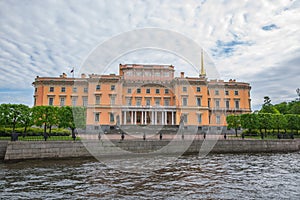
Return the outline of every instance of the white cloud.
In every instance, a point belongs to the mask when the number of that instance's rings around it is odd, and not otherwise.
[[[95,1],[39,1],[0,1],[0,46],[1,50],[0,61],[0,89],[20,89],[24,90],[24,102],[32,102],[31,84],[36,76],[57,76],[63,72],[69,72],[72,66],[78,67],[91,50],[98,44],[117,34],[137,28],[150,27],[157,27],[177,31],[194,40],[201,45],[215,62],[222,78],[226,79],[233,78],[244,81],[249,81],[253,86],[253,105],[257,107],[263,100],[263,96],[271,94],[276,101],[293,99],[297,85],[286,80],[286,78],[295,80],[295,77],[299,76],[299,69],[294,66],[299,66],[300,34],[300,5],[299,1],[282,0],[272,1],[184,1],[144,1],[140,0],[130,1]],[[155,63],[161,58],[161,63],[171,63],[170,57],[166,56],[155,57]],[[271,87],[276,87],[282,85],[285,93],[280,90],[269,91]],[[263,30],[263,26],[276,26],[272,30]],[[149,62],[149,58],[135,61],[140,63]],[[279,76],[282,68],[288,69],[283,76]],[[179,60],[174,59],[174,64],[183,64]],[[218,41],[228,46],[218,46]],[[0,97],[0,103],[8,100]],[[266,73],[270,71],[277,71],[273,74]]]

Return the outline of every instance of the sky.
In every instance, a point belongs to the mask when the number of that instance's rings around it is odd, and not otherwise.
[[[11,0],[9,1],[0,1],[0,103],[21,103],[32,106],[34,89],[32,83],[36,76],[58,76],[64,72],[71,76],[70,71],[74,66],[75,76],[86,69],[82,64],[95,48],[114,37],[129,31],[146,28],[157,28],[176,32],[190,39],[203,48],[205,52],[205,59],[213,62],[220,78],[225,80],[234,79],[251,84],[252,110],[260,109],[264,96],[269,96],[273,103],[293,100],[297,97],[296,88],[300,88],[300,1],[294,0],[260,0],[256,1],[236,0],[201,0],[188,0],[184,1],[172,0],[106,0],[73,0],[67,1],[41,0]],[[141,50],[128,53],[113,61],[106,71],[110,73],[117,73],[118,63],[150,63],[173,64],[178,71],[186,69],[183,65],[189,65],[180,58],[169,53],[153,50]],[[187,76],[198,76],[193,70],[186,70]]]

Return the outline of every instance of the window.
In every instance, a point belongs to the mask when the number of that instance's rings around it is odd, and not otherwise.
[[[115,105],[115,96],[110,96],[110,103],[111,105]]]
[[[82,97],[83,105],[83,106],[87,106],[88,102],[88,97]]]
[[[139,87],[137,90],[138,95],[139,94],[141,93],[141,89]]]
[[[126,98],[126,104],[129,106],[133,105],[132,104],[132,98]]]
[[[141,100],[142,99],[138,98],[136,100],[136,106],[141,106]]]
[[[144,73],[146,77],[147,77],[151,76],[151,72],[149,71],[145,71]]]
[[[238,93],[237,89],[234,93],[235,95],[239,95],[239,91]]]
[[[34,107],[36,104],[36,96],[34,99]]]
[[[158,105],[156,106],[160,105],[160,99],[155,99],[155,105]]]
[[[111,91],[114,91],[115,89],[115,85],[111,85]]]
[[[230,104],[229,100],[226,100],[225,102],[227,110],[228,109],[230,108]]]
[[[96,85],[96,89],[97,91],[101,89],[101,87],[98,83],[98,85]]]
[[[215,107],[218,108],[220,107],[220,101],[219,100],[215,100]]]
[[[164,77],[169,77],[169,72],[164,72]]]
[[[146,105],[149,106],[150,106],[151,100],[152,99],[147,98],[146,101]]]
[[[186,123],[188,122],[188,118],[187,114],[183,114],[183,118],[185,124]]]
[[[49,97],[49,103],[48,103],[51,107],[53,105],[54,99],[53,97]]]
[[[77,87],[73,87],[72,91],[75,93],[77,93]]]
[[[160,93],[160,89],[156,89],[156,94],[159,94]]]
[[[54,87],[50,87],[49,90],[49,92],[54,92]]]
[[[95,98],[95,104],[99,105],[100,103],[100,95],[96,95]]]
[[[160,72],[155,72],[155,74],[154,74],[156,77],[160,77],[161,73],[160,75]]]
[[[130,88],[128,88],[127,91],[128,94],[131,94],[132,93],[132,89]]]
[[[169,94],[169,89],[165,89],[165,94]]]
[[[220,124],[220,120],[221,122],[220,118],[221,119],[219,115],[217,115],[216,118],[216,124]]]
[[[65,87],[61,87],[61,92],[65,92],[66,90],[66,88]]]
[[[225,95],[229,95],[229,91],[227,89],[225,92]]]
[[[200,86],[199,88],[198,86],[196,89],[197,92],[200,92],[201,90]]]
[[[100,118],[100,113],[98,111],[96,114],[95,112],[95,116],[94,119],[95,117],[95,122],[99,122]]]
[[[76,106],[77,104],[77,99],[79,98],[76,97],[72,97],[72,106]]]
[[[208,101],[208,107],[210,107],[210,98]]]
[[[37,92],[37,88],[35,88],[35,92]]]
[[[170,106],[170,100],[168,99],[164,99],[164,106]]]
[[[199,97],[197,97],[196,101],[197,99],[197,106],[201,106],[201,98]]]
[[[150,88],[147,88],[146,91],[147,94],[150,94]]]
[[[215,90],[215,95],[219,95],[219,90]]]
[[[185,87],[182,87],[182,91],[185,92],[187,92],[187,87],[183,86]]]
[[[88,93],[88,88],[86,86],[84,89],[84,93]]]
[[[240,108],[239,104],[239,100],[235,100],[235,108],[238,109]]]
[[[184,97],[182,99],[182,104],[183,106],[187,106],[187,99],[188,98]]]
[[[65,97],[61,97],[60,100],[60,106],[64,106],[65,104]]]
[[[197,121],[198,123],[202,123],[202,115],[201,114],[197,114]]]
[[[112,113],[110,113],[110,123],[113,123],[114,121],[114,114]]]
[[[99,126],[94,126],[94,130],[99,130]]]

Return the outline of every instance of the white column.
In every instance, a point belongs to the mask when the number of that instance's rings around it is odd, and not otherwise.
[[[153,126],[154,122],[154,111],[151,111],[151,123]]]
[[[133,111],[131,111],[131,124],[133,124]]]
[[[161,124],[164,125],[164,112],[162,110],[161,115]]]
[[[124,111],[124,125],[126,125],[127,120],[126,115],[126,111]]]
[[[147,124],[147,111],[143,112],[145,113],[144,122],[144,124]]]
[[[157,111],[155,111],[155,116],[154,123],[156,126],[157,122]]]
[[[172,120],[172,125],[174,125],[174,114],[173,113],[175,112],[171,112]]]
[[[141,124],[144,124],[144,111],[141,111]]]
[[[136,124],[137,118],[137,111],[134,111],[134,124]]]

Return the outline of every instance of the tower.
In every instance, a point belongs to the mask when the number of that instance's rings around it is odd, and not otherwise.
[[[202,49],[201,54],[201,68],[199,76],[200,78],[204,78],[206,75],[206,73],[204,67],[204,66],[203,51]]]

